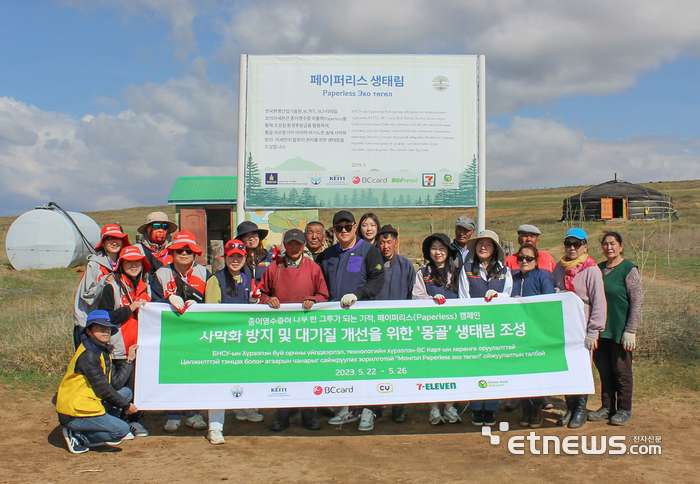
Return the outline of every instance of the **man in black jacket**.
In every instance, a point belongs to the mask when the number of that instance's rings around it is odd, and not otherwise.
[[[79,346],[69,364],[56,396],[56,407],[65,440],[71,453],[79,453],[88,452],[89,448],[104,445],[116,446],[130,433],[129,424],[117,417],[122,413],[133,414],[139,410],[131,403],[133,392],[124,385],[133,371],[133,363],[138,345],[132,345],[126,359],[117,365],[113,364],[110,354],[109,337],[117,332],[117,327],[111,323],[108,312],[103,310],[95,310],[88,315],[84,331],[87,337]]]

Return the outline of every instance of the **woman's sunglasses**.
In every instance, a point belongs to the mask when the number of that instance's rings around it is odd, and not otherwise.
[[[154,223],[152,224],[151,224],[153,229],[156,230],[168,230],[169,224],[167,223]]]
[[[349,224],[345,225],[334,225],[334,228],[336,232],[351,232],[352,228],[353,228],[354,224]]]
[[[517,259],[518,262],[522,262],[524,261],[529,263],[535,260],[535,257],[527,256],[518,256]]]
[[[566,248],[570,248],[572,247],[577,250],[584,244],[582,243],[584,242],[576,240],[578,241],[564,241],[564,245]]]
[[[241,243],[230,243],[226,245],[226,249],[228,250],[239,249],[241,250],[245,250],[245,245]]]
[[[174,251],[175,253],[181,255],[187,255],[192,254],[194,253],[192,249],[188,247],[184,247],[186,248],[176,249]]]

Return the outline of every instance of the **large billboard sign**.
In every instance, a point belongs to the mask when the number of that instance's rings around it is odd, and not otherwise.
[[[242,56],[242,98],[245,103],[244,159],[239,169],[245,168],[245,209],[276,208],[458,206],[477,206],[479,107],[479,56],[328,55],[324,56]]]

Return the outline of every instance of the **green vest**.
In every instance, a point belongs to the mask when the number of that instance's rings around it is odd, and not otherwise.
[[[604,285],[607,303],[607,320],[605,330],[599,334],[601,338],[611,339],[617,343],[621,342],[624,331],[628,318],[630,306],[626,283],[626,278],[632,269],[636,267],[633,263],[626,259],[606,274],[605,269],[607,262],[600,263],[599,266],[603,274]]]

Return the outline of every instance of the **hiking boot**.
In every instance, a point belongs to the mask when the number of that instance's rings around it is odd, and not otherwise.
[[[207,437],[207,439],[211,444],[216,445],[224,444],[225,443],[225,439],[223,435],[223,432],[219,430],[209,430]]]
[[[539,428],[543,425],[543,420],[541,411],[542,407],[541,405],[532,405],[530,409],[530,413],[529,426],[534,429]]]
[[[164,427],[164,431],[169,432],[175,432],[180,428],[181,424],[181,419],[168,419]]]
[[[72,432],[64,427],[62,430],[63,435],[67,445],[69,452],[75,454],[79,454],[84,453],[89,451],[89,448],[82,443]]]
[[[443,419],[452,424],[456,423],[461,422],[461,418],[457,410],[453,405],[444,409]]]
[[[615,413],[610,419],[610,424],[612,425],[621,426],[627,424],[631,417],[631,412],[627,410],[620,410],[618,409]]]
[[[375,415],[372,410],[368,408],[364,408],[362,412],[360,422],[357,430],[364,431],[371,431],[374,427],[374,421]]]
[[[136,437],[144,437],[149,435],[148,431],[141,423],[137,422],[130,422],[130,429],[132,434]]]
[[[276,413],[275,419],[270,428],[273,431],[278,432],[282,431],[286,429],[290,426],[290,420],[292,412],[290,409],[278,409]]]
[[[588,412],[587,416],[587,420],[595,422],[604,420],[610,418],[610,409],[606,407],[601,407],[596,411],[592,412]]]
[[[497,421],[496,416],[496,411],[484,410],[483,413],[483,424],[487,426],[491,426],[495,425]]]
[[[571,418],[569,422],[568,427],[573,429],[582,427],[586,423],[587,415],[587,411],[586,404],[587,406],[588,395],[578,395],[574,397],[574,406],[572,412]]]
[[[484,412],[481,410],[473,410],[472,412],[471,423],[474,425],[479,426],[484,425]]]
[[[444,420],[440,413],[439,409],[438,408],[434,408],[430,410],[429,419],[430,423],[433,425],[437,425],[444,422]]]
[[[201,415],[198,413],[193,416],[186,419],[186,425],[196,430],[202,430],[207,428],[208,426]]]
[[[333,418],[329,419],[328,423],[332,425],[341,425],[347,423],[358,421],[360,417],[359,413],[355,410],[350,410],[349,407],[342,407],[340,411]]]
[[[264,416],[257,411],[257,409],[244,409],[240,410],[234,410],[234,414],[236,419],[241,421],[260,422],[264,420]]]
[[[532,406],[531,406],[530,402],[525,399],[520,402],[520,404],[522,411],[521,418],[520,416],[519,424],[523,427],[527,427],[530,425],[531,411]]]
[[[321,425],[319,421],[314,418],[314,413],[315,409],[311,408],[306,408],[301,410],[301,420],[302,426],[308,430],[316,431],[321,429]]]

